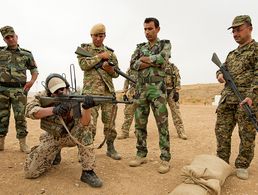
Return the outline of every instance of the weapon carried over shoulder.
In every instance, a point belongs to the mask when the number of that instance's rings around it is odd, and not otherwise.
[[[70,104],[72,112],[73,111],[74,118],[79,118],[81,115],[81,109],[80,104],[84,102],[86,95],[66,95],[68,96],[50,97],[40,97],[40,102],[42,107],[48,107],[52,106],[56,104],[63,103]],[[110,103],[115,104],[119,103],[130,104],[134,103],[131,101],[118,101],[115,96],[105,96],[89,95],[92,97],[95,104],[96,105],[100,104],[101,103]]]
[[[81,47],[77,47],[76,51],[74,52],[78,55],[85,57],[92,57],[92,54],[89,53],[82,48]],[[129,76],[120,70],[119,68],[115,67],[114,67],[114,71],[120,75],[127,79],[135,84],[136,84],[136,81],[134,80]],[[104,62],[104,60],[102,60],[97,64],[95,65],[95,69],[101,68]],[[114,66],[115,65],[112,62],[108,61],[108,62],[110,66]]]
[[[234,82],[232,78],[225,65],[221,63],[216,53],[213,53],[212,60],[212,62],[216,64],[220,69],[220,70],[222,73],[227,85],[232,89],[234,93],[237,97],[239,101],[240,102],[244,101],[243,100],[242,96],[238,90],[237,87]],[[257,120],[255,114],[247,103],[243,104],[243,106],[246,113],[253,124],[256,130],[257,131],[258,131],[258,127]]]

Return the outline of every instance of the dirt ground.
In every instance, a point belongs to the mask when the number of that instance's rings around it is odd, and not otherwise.
[[[189,139],[185,141],[178,138],[170,114],[169,122],[172,156],[171,165],[171,169],[169,173],[162,175],[157,172],[160,152],[158,145],[158,137],[156,124],[152,114],[149,116],[148,131],[148,163],[136,168],[132,168],[128,166],[128,162],[135,156],[136,149],[135,148],[136,140],[133,132],[135,127],[132,126],[129,139],[123,140],[117,140],[115,144],[117,149],[121,154],[123,158],[121,161],[114,161],[105,155],[106,150],[106,146],[96,151],[96,173],[104,182],[103,188],[95,189],[80,181],[81,169],[77,159],[77,148],[66,148],[62,150],[62,161],[60,165],[54,167],[44,175],[36,179],[30,180],[23,178],[23,166],[26,155],[19,151],[18,142],[15,135],[13,116],[11,118],[9,133],[6,139],[5,151],[0,152],[0,194],[13,194],[26,195],[45,194],[49,195],[62,194],[90,194],[95,195],[99,194],[112,195],[136,195],[140,194],[157,195],[165,195],[172,191],[175,187],[181,183],[180,171],[183,166],[190,164],[195,156],[201,154],[215,154],[216,148],[216,142],[214,134],[214,127],[216,118],[214,106],[206,105],[190,105],[182,104],[181,110],[187,135]],[[250,174],[250,178],[246,181],[240,180],[233,176],[228,177],[222,189],[222,194],[239,195],[253,195],[258,194],[258,155],[255,156],[249,170]],[[29,132],[28,139],[29,146],[37,145],[38,141],[38,137],[42,131],[39,127],[39,121],[28,120],[28,128]],[[231,165],[234,166],[234,160],[238,152],[239,140],[236,129],[233,134]],[[116,122],[117,130],[120,134],[121,127],[123,120],[123,105],[119,105],[118,116]],[[101,121],[98,122],[98,130],[95,145],[100,144],[103,138]]]

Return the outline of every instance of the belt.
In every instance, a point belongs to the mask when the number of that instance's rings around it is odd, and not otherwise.
[[[24,87],[24,85],[27,83],[25,82],[18,82],[20,83],[16,82],[0,82],[0,86],[13,88],[17,88]]]
[[[162,81],[164,81],[164,78],[159,76],[149,76],[151,77],[147,77],[143,78],[145,77],[141,78],[138,78],[138,82],[142,84],[149,83],[156,83]]]

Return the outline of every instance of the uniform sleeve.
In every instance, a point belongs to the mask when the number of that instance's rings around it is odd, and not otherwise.
[[[171,43],[169,42],[170,43],[165,43],[164,47],[163,48],[160,53],[153,55],[149,56],[152,63],[155,64],[161,65],[167,62],[169,59],[171,55]]]
[[[130,67],[134,70],[138,71],[140,67],[141,62],[140,62],[139,58],[141,57],[140,54],[140,49],[137,45],[137,47],[133,53],[131,57],[130,63]]]
[[[44,95],[42,94],[44,93],[40,92],[34,96],[33,100],[29,101],[26,106],[25,116],[28,118],[33,119],[37,119],[34,116],[34,114],[38,112],[40,110],[41,106],[40,101],[40,97]]]
[[[254,66],[254,79],[251,85],[250,97],[255,96],[257,97],[258,93],[258,48],[255,52],[254,61],[255,65]]]
[[[34,73],[38,73],[38,71],[36,63],[32,54],[33,53],[29,53],[27,63],[26,62],[27,69],[29,69],[31,74]]]

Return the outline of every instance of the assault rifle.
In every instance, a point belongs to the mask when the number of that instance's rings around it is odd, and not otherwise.
[[[81,47],[77,47],[76,51],[74,52],[78,55],[85,57],[93,57],[93,55],[89,53],[82,48]],[[129,76],[120,70],[119,68],[115,67],[114,67],[114,71],[120,75],[127,79],[135,84],[136,84],[136,81],[134,80]],[[97,69],[102,67],[102,66],[105,61],[106,60],[102,60],[97,64],[95,66],[96,71]],[[111,66],[116,66],[110,61],[108,61],[109,65]]]
[[[242,96],[239,91],[226,67],[225,64],[222,64],[219,59],[215,52],[214,54],[213,52],[212,61],[212,62],[216,64],[220,69],[220,70],[222,73],[227,85],[232,89],[235,95],[236,95],[239,102],[242,102],[243,100]],[[253,124],[257,132],[258,130],[258,126],[256,116],[255,114],[247,103],[243,104],[243,106],[246,113]]]
[[[81,115],[81,109],[80,104],[84,102],[85,96],[86,95],[66,95],[68,96],[50,97],[40,97],[40,102],[42,107],[48,107],[53,106],[57,104],[62,103],[69,104],[71,107],[71,109],[75,118],[79,118]],[[119,103],[130,104],[134,103],[131,101],[118,101],[115,96],[105,96],[89,95],[92,97],[95,104],[96,105],[100,104],[101,103],[110,103],[115,104]]]

